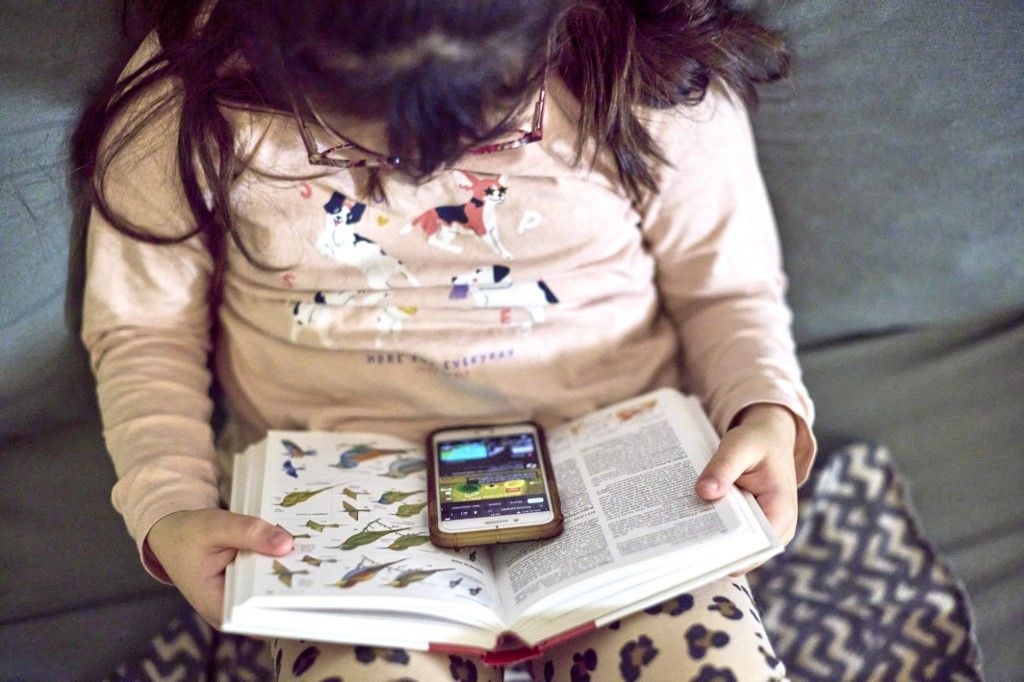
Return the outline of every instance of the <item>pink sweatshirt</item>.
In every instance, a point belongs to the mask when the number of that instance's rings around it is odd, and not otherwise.
[[[198,237],[170,245],[154,245],[119,234],[95,212],[89,225],[83,339],[92,357],[107,444],[119,478],[111,497],[141,550],[150,526],[169,512],[218,506],[228,487],[226,458],[275,428],[385,432],[419,442],[429,430],[447,425],[529,419],[551,425],[651,389],[670,385],[698,395],[721,432],[746,405],[765,401],[785,406],[799,418],[795,457],[798,479],[804,481],[814,455],[813,406],[801,381],[790,326],[778,240],[747,116],[722,88],[714,87],[696,108],[649,113],[649,127],[674,166],[658,170],[659,195],[642,205],[632,206],[606,153],[594,165],[571,166],[578,106],[561,81],[550,79],[543,140],[513,151],[470,157],[420,187],[386,172],[387,204],[360,199],[363,172],[310,167],[295,123],[290,117],[232,113],[241,148],[254,151],[252,164],[231,193],[238,235],[261,268],[230,243],[217,343],[210,342],[206,297],[213,265]],[[176,128],[173,114],[155,124],[111,169],[105,185],[114,209],[157,235],[184,236],[192,227],[175,169]],[[227,428],[216,438],[211,426],[209,354],[230,413]],[[148,569],[165,579],[154,559],[144,556]],[[297,179],[270,179],[259,170]]]

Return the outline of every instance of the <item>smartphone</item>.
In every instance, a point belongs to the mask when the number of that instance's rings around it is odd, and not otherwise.
[[[428,436],[428,512],[431,543],[450,548],[550,538],[562,533],[563,521],[558,494],[541,427],[534,422],[512,424],[448,428],[435,431]]]

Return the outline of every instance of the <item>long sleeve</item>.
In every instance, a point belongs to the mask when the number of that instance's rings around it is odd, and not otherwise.
[[[207,363],[210,350],[207,292],[212,270],[211,258],[197,236],[175,244],[150,244],[117,231],[94,208],[88,227],[82,336],[96,379],[105,439],[118,479],[112,491],[112,504],[122,514],[148,571],[163,581],[168,580],[155,558],[145,552],[144,539],[154,523],[169,512],[218,506],[218,475],[211,424],[210,374]],[[115,212],[156,237],[185,236],[192,228],[175,167],[176,115],[173,108],[151,122],[144,133],[117,157],[105,176],[106,197]]]
[[[684,353],[687,389],[701,398],[719,432],[727,430],[744,407],[761,401],[787,407],[797,418],[797,437],[794,455],[798,482],[805,481],[817,448],[812,429],[814,406],[802,382],[791,331],[792,314],[784,298],[787,284],[775,222],[757,162],[752,131],[744,108],[716,83],[699,106],[660,115],[651,125],[672,165],[661,172],[660,191],[643,210],[645,236],[657,261],[657,282],[664,301],[675,323]]]

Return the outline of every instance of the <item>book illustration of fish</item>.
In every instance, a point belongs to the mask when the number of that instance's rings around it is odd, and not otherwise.
[[[319,559],[307,554],[300,560],[305,563],[306,563],[315,567],[319,567],[322,563],[337,563],[337,559]]]
[[[293,576],[305,574],[309,574],[309,570],[291,570],[286,567],[278,560],[274,560],[272,566],[273,574],[276,575],[283,584],[290,588],[292,587]]]
[[[403,571],[390,582],[387,586],[398,588],[403,588],[415,582],[419,582],[424,580],[435,573],[453,570],[452,568],[442,568],[440,569],[412,569]]]
[[[377,501],[380,504],[392,504],[396,502],[399,502],[409,497],[426,492],[425,490],[421,490],[410,492],[405,492],[394,490],[389,490],[384,492]]]
[[[279,528],[289,534],[293,540],[296,539],[311,539],[312,537],[309,533],[299,534],[293,533],[279,524],[276,524],[278,528]]]
[[[459,585],[463,580],[463,576],[460,575],[460,577],[456,579],[452,580],[449,581],[449,588],[453,589]]]
[[[313,490],[297,491],[291,492],[285,495],[281,501],[274,505],[287,508],[293,507],[307,501],[314,496],[335,486],[332,485]]]
[[[470,595],[474,596],[478,595],[481,590],[483,589],[481,585],[477,587],[469,588],[468,592],[469,592]]]
[[[293,441],[288,439],[282,439],[281,442],[285,450],[285,456],[292,458],[299,458],[307,456],[315,456],[317,453],[315,449],[304,449]]]
[[[429,534],[408,534],[401,535],[393,540],[386,548],[397,551],[403,551],[407,549],[425,544],[429,541]]]
[[[327,465],[342,469],[352,469],[358,467],[362,463],[377,458],[390,455],[399,455],[413,452],[407,448],[380,448],[368,443],[351,444],[347,443],[342,443],[337,446],[347,448],[339,454],[339,460],[337,464]]]
[[[396,528],[390,528],[383,524],[379,519],[375,519],[367,524],[362,530],[350,536],[343,541],[341,545],[328,547],[326,549],[333,549],[352,550],[362,546],[370,544],[383,537],[389,534],[411,529],[410,527]],[[384,530],[370,530],[370,527],[375,524],[383,526]]]
[[[341,525],[336,523],[332,524],[321,524],[311,519],[306,522],[305,526],[314,530],[321,533],[327,528],[339,528]]]
[[[284,460],[282,467],[283,471],[288,475],[294,478],[298,478],[298,471],[302,471],[305,470],[305,467],[295,467],[291,460]]]
[[[419,514],[428,503],[425,501],[420,503],[411,503],[401,504],[395,513],[395,515],[401,518],[408,518],[413,517]]]
[[[389,464],[388,473],[381,474],[381,476],[397,479],[402,479],[409,475],[426,470],[426,462],[424,458],[400,457]]]
[[[365,491],[357,491],[351,488],[346,487],[342,489],[342,494],[350,498],[351,499],[356,500],[358,495],[363,495],[370,494]]]
[[[361,582],[367,581],[371,579],[378,573],[386,568],[405,560],[404,558],[384,563],[375,563],[368,559],[364,556],[354,568],[345,573],[341,579],[329,585],[341,588],[349,588]],[[368,561],[368,565],[363,564]]]
[[[367,508],[358,508],[348,502],[343,500],[342,502],[344,511],[354,520],[358,521],[359,513],[371,511]]]

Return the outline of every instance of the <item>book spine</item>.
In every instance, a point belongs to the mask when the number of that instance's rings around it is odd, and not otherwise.
[[[539,642],[536,646],[484,652],[481,656],[481,660],[486,664],[492,666],[505,666],[538,657],[544,650],[575,638],[592,631],[597,627],[595,621],[591,621]]]

